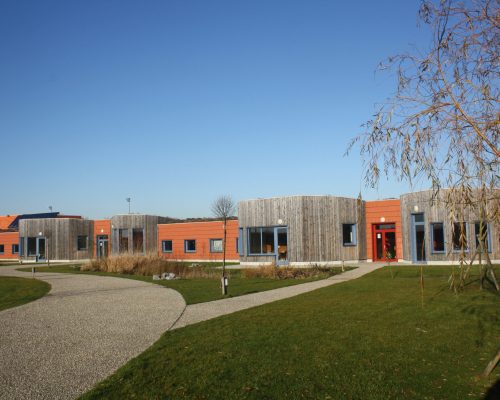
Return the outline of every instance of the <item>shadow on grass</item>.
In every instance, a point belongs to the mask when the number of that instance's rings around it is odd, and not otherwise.
[[[499,379],[489,388],[484,397],[483,400],[496,400],[500,399],[500,379]]]

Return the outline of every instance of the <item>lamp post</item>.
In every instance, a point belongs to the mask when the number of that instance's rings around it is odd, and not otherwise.
[[[127,197],[126,200],[128,203],[128,212],[130,215],[130,208],[131,198],[129,197]]]

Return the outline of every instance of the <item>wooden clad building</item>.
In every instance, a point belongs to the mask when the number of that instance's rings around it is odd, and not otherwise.
[[[291,196],[284,197],[243,201],[238,204],[239,233],[240,237],[240,260],[243,264],[248,263],[305,264],[332,264],[348,261],[366,259],[365,201],[349,198],[330,196]]]
[[[93,254],[93,221],[79,218],[38,218],[34,219],[20,219],[19,224],[19,258],[22,260],[39,261],[52,260],[78,260],[91,259]]]
[[[158,224],[167,222],[168,218],[150,215],[140,214],[125,214],[111,217],[111,243],[112,255],[116,255],[126,253],[140,253],[144,254],[150,252],[157,253],[158,249],[157,245],[158,241]]]
[[[488,221],[481,227],[479,216],[477,212],[469,208],[465,207],[462,221],[457,214],[453,215],[453,222],[450,218],[451,213],[450,208],[446,203],[446,189],[441,189],[438,196],[434,198],[432,190],[423,191],[405,194],[401,196],[401,210],[403,237],[403,252],[405,260],[417,263],[446,263],[459,261],[462,244],[462,236],[465,241],[464,245],[469,259],[473,256],[479,246],[477,238],[482,229],[486,229],[487,239],[487,244],[489,255],[492,260],[500,260],[500,240],[498,224],[492,221]],[[488,207],[498,207],[500,199],[500,191],[496,190],[490,197]]]

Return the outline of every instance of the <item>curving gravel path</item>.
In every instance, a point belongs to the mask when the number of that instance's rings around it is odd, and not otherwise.
[[[35,277],[51,284],[52,288],[48,295],[34,302],[0,312],[0,399],[72,399],[87,391],[122,365],[145,350],[176,322],[186,305],[181,295],[176,291],[157,285],[128,279],[86,275],[46,273],[37,273]],[[19,266],[5,267],[0,267],[0,275],[8,276],[31,277],[30,273],[15,271]]]

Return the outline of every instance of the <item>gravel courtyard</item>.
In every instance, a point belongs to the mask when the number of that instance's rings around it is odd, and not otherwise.
[[[185,301],[178,292],[158,285],[127,279],[86,275],[37,273],[37,278],[50,283],[52,288],[48,295],[34,302],[0,312],[0,399],[72,399],[85,392],[133,357],[144,351],[175,323],[185,308]],[[31,277],[30,273],[15,271],[18,266],[0,267],[0,275],[8,276]]]

